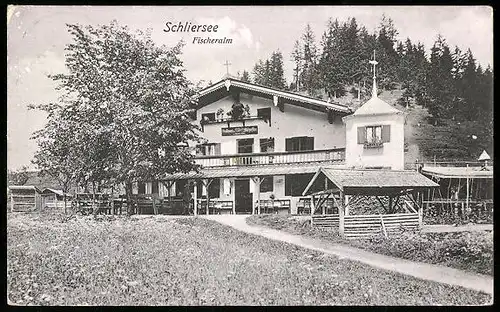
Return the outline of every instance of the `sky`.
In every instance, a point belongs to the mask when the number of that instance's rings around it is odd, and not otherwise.
[[[46,125],[46,115],[42,112],[27,109],[29,104],[42,104],[57,101],[58,95],[55,84],[46,75],[65,72],[65,46],[72,42],[65,24],[96,25],[108,24],[113,20],[134,30],[152,29],[152,38],[159,45],[173,46],[182,39],[186,42],[182,56],[187,76],[193,83],[201,80],[217,82],[226,72],[226,59],[230,64],[229,73],[234,75],[244,70],[250,71],[258,60],[269,58],[272,52],[278,50],[282,52],[285,63],[285,78],[291,83],[293,65],[290,56],[295,40],[299,39],[308,22],[314,31],[318,45],[329,18],[344,20],[352,16],[371,33],[376,30],[383,14],[391,18],[398,32],[398,40],[404,40],[408,37],[414,42],[422,41],[428,53],[438,34],[442,35],[451,47],[457,46],[464,51],[469,47],[483,68],[489,64],[493,65],[493,9],[487,6],[291,6],[205,6],[201,7],[163,6],[140,7],[136,6],[9,6],[7,14],[7,169],[17,169],[24,165],[34,168],[30,163],[37,148],[36,142],[30,139],[32,133]],[[218,31],[214,33],[163,32],[166,22],[218,25]],[[192,44],[194,36],[217,38],[232,38],[232,44]]]

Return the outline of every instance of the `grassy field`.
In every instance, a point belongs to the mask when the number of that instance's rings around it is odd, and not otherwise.
[[[171,219],[158,217],[137,220],[124,217],[109,219],[95,220],[91,217],[78,217],[62,222],[56,218],[17,213],[8,215],[7,226],[8,237],[7,260],[8,299],[10,304],[31,305],[430,305],[490,304],[491,296],[478,292],[417,279],[372,268],[365,265],[240,232],[216,223],[200,218]]]
[[[434,233],[406,233],[399,236],[387,238],[380,236],[365,240],[353,240],[343,239],[335,229],[324,229],[311,227],[308,220],[298,220],[293,217],[277,215],[255,215],[246,219],[249,224],[259,225],[296,234],[317,238],[348,245],[395,257],[416,261],[442,265],[481,274],[493,275],[494,262],[493,257],[493,233],[488,231],[478,232]]]

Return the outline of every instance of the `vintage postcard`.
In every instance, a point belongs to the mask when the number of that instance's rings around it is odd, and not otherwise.
[[[493,7],[481,6],[9,6],[7,10],[7,296],[10,306],[167,306],[420,305],[490,305],[493,299]]]

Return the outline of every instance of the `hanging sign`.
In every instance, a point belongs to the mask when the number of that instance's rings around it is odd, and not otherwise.
[[[221,128],[222,132],[222,136],[228,136],[241,135],[258,134],[258,127],[256,126],[243,126],[241,127]]]

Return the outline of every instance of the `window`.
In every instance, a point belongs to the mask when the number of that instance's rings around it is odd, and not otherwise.
[[[379,125],[375,126],[358,127],[358,144],[376,144],[390,142],[390,125]]]
[[[159,192],[159,186],[158,181],[153,181],[152,184],[152,193],[154,194],[158,194]]]
[[[313,173],[303,174],[286,175],[285,178],[285,196],[302,196],[302,192],[303,192],[314,175]]]
[[[368,126],[370,127],[366,127],[366,137],[365,142],[370,143],[377,143],[382,141],[381,133],[382,131],[382,127],[380,126]]]
[[[260,152],[274,152],[274,138],[262,138],[264,139],[260,139]]]
[[[144,182],[139,182],[138,185],[138,194],[145,194],[145,192],[146,186]]]
[[[206,156],[221,155],[221,144],[219,143],[210,143],[206,144],[203,144],[197,145],[196,150],[196,154],[199,156]]]
[[[273,188],[274,182],[273,176],[266,176],[261,178],[260,188],[260,192],[273,192]]]
[[[184,195],[185,191],[189,191],[188,185],[188,181],[186,180],[178,180],[177,182],[176,180],[175,190],[176,194],[174,194],[178,197],[182,197]]]
[[[303,136],[305,137],[297,137],[287,138],[285,141],[286,144],[285,149],[287,151],[301,151],[314,150],[314,137],[307,137]]]
[[[253,153],[253,147],[254,139],[252,138],[248,139],[241,139],[237,140],[238,153],[240,154],[243,153]]]
[[[215,121],[215,113],[204,113],[206,114],[202,114],[202,121]]]
[[[214,178],[212,182],[210,184],[208,188],[208,193],[210,198],[219,198],[220,196],[220,179],[218,178]]]
[[[260,108],[262,109],[257,109],[257,116],[260,117],[265,120],[271,122],[271,108]]]

